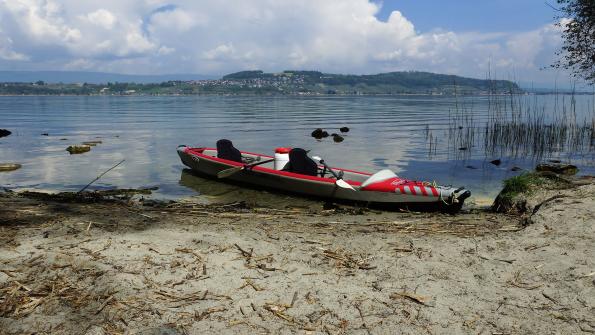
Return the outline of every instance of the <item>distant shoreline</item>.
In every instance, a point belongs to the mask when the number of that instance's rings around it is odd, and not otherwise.
[[[112,81],[95,83],[82,81],[62,81],[58,75],[44,80],[30,81],[17,78],[11,80],[7,77],[0,81],[0,95],[295,95],[321,95],[325,96],[336,95],[355,96],[362,95],[450,95],[525,93],[516,83],[506,80],[476,79],[457,76],[414,71],[385,73],[370,75],[349,75],[324,73],[316,71],[284,71],[280,73],[266,73],[262,71],[243,71],[226,75],[219,79],[207,80],[171,80],[160,82],[138,82],[134,81],[124,82]]]
[[[248,93],[234,94],[215,94],[202,93],[198,94],[110,94],[112,95],[104,94],[0,94],[0,97],[180,97],[203,96],[211,96],[258,97],[256,96],[265,97],[379,97],[402,96],[427,96],[444,97],[467,96],[508,96],[511,94],[501,93],[496,93],[492,94],[486,93],[472,93],[450,94],[405,93],[387,94],[323,94],[319,93],[303,94],[252,94]],[[594,95],[594,92],[552,92],[536,93],[533,92],[529,93],[517,93],[514,95],[525,95],[529,96],[542,95]]]

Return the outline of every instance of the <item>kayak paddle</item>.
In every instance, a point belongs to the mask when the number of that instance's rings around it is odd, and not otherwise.
[[[317,156],[313,156],[312,158],[319,161],[336,179],[335,184],[339,187],[356,191],[352,186],[336,174],[336,172],[331,169],[326,163],[323,159]]]
[[[217,177],[220,178],[225,178],[235,174],[243,170],[249,169],[255,166],[271,162],[275,161],[273,160],[275,159],[271,159],[267,160],[254,163],[248,164],[246,164],[240,167],[235,167],[223,170],[217,173]]]

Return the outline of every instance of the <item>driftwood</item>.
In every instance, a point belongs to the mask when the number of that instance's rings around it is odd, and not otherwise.
[[[19,192],[18,196],[34,199],[49,201],[68,203],[84,203],[107,202],[111,202],[124,200],[128,200],[133,196],[137,194],[150,194],[157,188],[148,188],[144,189],[125,189],[103,190],[79,193],[73,192],[67,192],[51,193],[28,191]]]
[[[89,187],[92,184],[110,171],[114,169],[125,161],[125,159],[121,160],[121,161],[110,168],[102,173],[90,182],[77,192],[77,194],[79,194]]]

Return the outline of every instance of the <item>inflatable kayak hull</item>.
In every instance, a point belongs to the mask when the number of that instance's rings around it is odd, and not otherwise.
[[[231,181],[253,186],[259,188],[271,189],[313,197],[344,201],[363,203],[377,207],[392,209],[406,208],[417,210],[439,210],[451,212],[456,212],[461,208],[466,198],[470,196],[470,192],[465,189],[431,185],[426,183],[401,179],[396,176],[373,183],[369,181],[375,177],[369,173],[337,168],[332,168],[335,172],[343,175],[343,179],[356,190],[339,187],[335,184],[336,180],[328,173],[323,177],[305,175],[284,171],[275,170],[272,162],[242,170],[223,179],[220,181]],[[243,163],[217,158],[217,150],[212,148],[193,148],[185,146],[179,146],[177,151],[183,164],[195,172],[205,176],[217,178],[218,173],[229,168],[245,166]],[[244,160],[251,162],[270,160],[272,156],[246,152],[241,152]]]

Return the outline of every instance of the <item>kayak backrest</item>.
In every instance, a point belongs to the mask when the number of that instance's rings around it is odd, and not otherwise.
[[[301,148],[293,148],[289,153],[289,164],[288,162],[284,169],[285,170],[295,173],[313,176],[317,176],[318,166],[316,162],[307,156],[307,152]]]
[[[242,156],[240,151],[234,147],[231,141],[227,139],[221,139],[216,142],[217,150],[217,157],[223,159],[239,162],[242,163]]]
[[[361,184],[361,188],[364,188],[369,185],[389,179],[398,177],[394,172],[388,169],[384,169],[377,172],[371,176]]]

